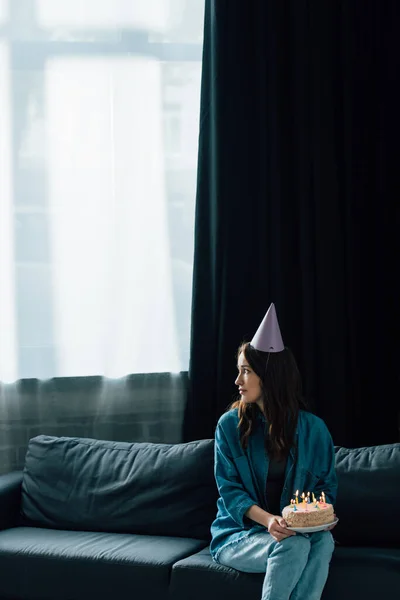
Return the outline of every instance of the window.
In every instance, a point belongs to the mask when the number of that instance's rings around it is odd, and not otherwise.
[[[27,4],[18,0],[0,2],[0,334],[0,381],[31,377],[40,378],[99,375],[118,377],[133,373],[179,371],[188,369],[194,220],[204,1],[198,0],[40,0]]]

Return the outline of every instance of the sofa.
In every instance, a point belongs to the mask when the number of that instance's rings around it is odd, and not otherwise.
[[[215,515],[217,494],[213,473],[214,440],[203,440],[180,444],[127,443],[77,438],[39,436],[30,440],[23,471],[0,476],[0,600],[86,600],[90,599],[173,600],[260,600],[263,575],[242,573],[213,562],[209,552],[210,525]],[[336,512],[340,520],[334,531],[336,545],[323,600],[376,600],[380,598],[400,598],[400,443],[356,449],[336,448],[336,466],[339,482]]]

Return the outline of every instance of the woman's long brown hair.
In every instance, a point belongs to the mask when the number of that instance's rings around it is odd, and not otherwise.
[[[292,352],[287,348],[278,353],[269,353],[256,350],[248,342],[240,346],[237,357],[243,352],[250,367],[260,379],[260,383],[262,391],[264,415],[268,424],[265,440],[265,447],[269,456],[278,459],[285,457],[293,445],[299,410],[307,408],[302,396],[302,386],[300,373]],[[248,440],[256,424],[256,418],[259,411],[258,405],[254,403],[247,403],[243,400],[236,400],[228,409],[238,408],[239,422],[238,426],[241,446],[245,450],[248,445]]]

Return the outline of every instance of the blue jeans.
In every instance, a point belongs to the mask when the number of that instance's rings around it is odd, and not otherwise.
[[[218,563],[231,567],[237,570],[252,573],[265,573],[261,600],[306,600],[320,600],[328,575],[329,565],[334,548],[333,537],[329,531],[325,531],[308,534],[297,534],[284,539],[278,543],[267,531],[253,534],[236,542],[229,543],[221,549],[216,559]]]

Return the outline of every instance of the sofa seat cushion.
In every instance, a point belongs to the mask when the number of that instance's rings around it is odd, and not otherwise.
[[[321,600],[336,600],[340,598],[350,598],[368,600],[376,600],[380,598],[400,598],[400,548],[348,547],[336,546],[329,577],[326,587],[326,593]]]
[[[190,590],[190,600],[221,600],[221,598],[229,598],[229,600],[260,600],[264,576],[260,574],[244,573],[214,562],[207,547],[192,555],[174,564],[171,577],[170,594],[174,600],[188,600],[188,590]]]
[[[390,549],[358,547],[340,547],[336,546],[332,560],[329,577],[321,600],[338,600],[338,598],[363,598],[363,600],[374,600],[385,597],[391,598],[400,597],[400,549]],[[231,600],[260,600],[264,575],[241,572],[214,562],[207,547],[192,555],[175,563],[173,567],[170,587],[171,597],[175,600],[187,600],[190,589],[190,600],[220,600],[225,597]]]
[[[30,600],[86,600],[93,597],[97,600],[124,597],[128,598],[143,597],[147,600],[167,598],[171,570],[173,563],[197,552],[205,543],[194,539],[135,535],[131,534],[117,534],[18,527],[0,532],[0,597]],[[138,596],[140,591],[144,596]]]

